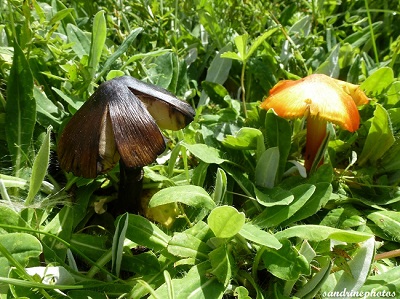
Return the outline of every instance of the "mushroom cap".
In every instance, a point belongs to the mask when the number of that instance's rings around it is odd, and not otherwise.
[[[356,131],[359,127],[360,117],[358,112],[357,105],[367,104],[369,100],[365,94],[361,91],[357,85],[338,80],[322,74],[313,74],[299,80],[284,80],[277,83],[270,91],[270,95],[261,103],[261,108],[268,110],[268,109],[273,108],[276,114],[284,118],[292,119],[306,116],[317,117],[331,122],[338,125],[342,128],[352,132]]]

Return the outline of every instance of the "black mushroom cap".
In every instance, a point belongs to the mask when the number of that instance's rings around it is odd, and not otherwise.
[[[121,158],[126,167],[131,168],[142,167],[151,163],[165,150],[166,145],[160,129],[180,130],[194,120],[195,112],[189,104],[178,99],[171,93],[157,86],[145,83],[129,76],[123,76],[102,83],[99,87],[74,115],[65,127],[59,140],[57,150],[61,168],[68,172],[72,172],[77,176],[92,178],[111,169]]]

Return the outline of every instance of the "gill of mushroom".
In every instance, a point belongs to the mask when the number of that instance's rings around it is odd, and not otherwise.
[[[92,95],[73,116],[64,128],[58,141],[57,152],[61,168],[78,176],[93,178],[108,171],[120,161],[120,183],[118,192],[120,201],[117,206],[117,214],[126,211],[137,212],[143,174],[142,170],[143,166],[150,164],[166,149],[164,137],[160,129],[180,130],[194,120],[195,112],[189,104],[178,99],[171,93],[155,85],[149,84],[128,76],[121,76],[102,83]]]
[[[356,85],[344,81],[338,80],[322,74],[314,74],[298,80],[284,80],[279,82],[271,89],[268,97],[262,102],[260,107],[267,110],[272,108],[278,116],[289,119],[301,118],[306,117],[306,128],[307,132],[304,159],[304,166],[309,174],[313,165],[320,165],[323,161],[323,157],[320,162],[315,160],[322,144],[327,137],[327,121],[337,125],[342,129],[354,132],[358,129],[360,122],[360,118],[357,106],[366,104],[370,101],[363,91]]]

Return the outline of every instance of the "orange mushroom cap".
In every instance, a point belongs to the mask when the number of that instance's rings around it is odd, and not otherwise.
[[[357,85],[338,80],[322,74],[313,74],[299,80],[284,80],[279,82],[270,90],[270,94],[260,107],[267,110],[273,108],[277,115],[284,118],[297,118],[305,116],[310,117],[317,117],[331,122],[338,125],[342,128],[352,132],[356,131],[359,127],[360,119],[357,106],[368,103],[369,99]]]

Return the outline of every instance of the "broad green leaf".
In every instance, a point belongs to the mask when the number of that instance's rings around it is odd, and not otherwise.
[[[282,244],[275,238],[275,236],[265,231],[250,223],[245,223],[242,227],[239,233],[242,237],[250,241],[270,248],[277,249],[281,248]]]
[[[355,243],[362,242],[372,237],[370,234],[351,230],[343,230],[325,226],[319,225],[297,225],[276,233],[275,236],[278,240],[294,237],[300,238],[304,240],[313,241],[319,242],[324,240],[331,239],[351,243]]]
[[[232,46],[231,44],[227,44],[222,48],[220,50],[214,58],[211,63],[208,69],[205,81],[219,84],[223,85],[228,78],[232,63],[232,59],[226,59],[222,58],[223,53],[231,50]],[[202,106],[206,104],[207,100],[207,96],[205,91],[202,91],[199,102],[198,106]]]
[[[253,219],[252,223],[263,228],[269,227],[276,226],[285,221],[303,207],[304,204],[308,201],[315,191],[316,189],[315,185],[308,184],[304,184],[296,187],[290,190],[294,196],[294,200],[287,206],[276,206],[268,207],[260,214]]]
[[[373,164],[380,158],[385,154],[385,153],[393,144],[395,140],[392,129],[391,123],[388,112],[384,107],[379,104],[377,104],[369,131],[363,149],[359,158],[358,163],[361,165],[365,164],[368,161]]]
[[[249,291],[243,286],[239,286],[235,288],[234,293],[235,297],[237,297],[239,299],[251,299],[251,297],[249,295]]]
[[[215,203],[207,192],[201,187],[196,186],[192,185],[184,185],[182,186],[174,186],[163,189],[154,194],[149,203],[149,207],[155,207],[164,204],[180,202],[189,206],[200,208],[205,208],[210,210],[215,207]]]
[[[389,240],[397,242],[400,242],[400,238],[399,234],[400,230],[400,212],[396,211],[389,211],[381,210],[383,211],[378,211],[367,214],[367,218],[374,222],[374,223],[384,231]]]
[[[221,107],[225,107],[228,105],[227,104],[224,100],[225,96],[229,95],[229,93],[223,85],[213,82],[206,81],[202,81],[201,85],[204,91],[205,91],[212,102],[217,104],[221,106]]]
[[[71,206],[65,205],[55,216],[42,230],[46,232],[52,234],[65,241],[69,242],[72,234],[73,224],[73,211]],[[42,240],[46,244],[48,248],[45,247],[45,253],[48,258],[55,255],[62,260],[64,260],[67,253],[67,248],[65,244],[60,242],[55,238],[45,235]]]
[[[199,239],[203,241],[205,241],[209,239],[211,237],[213,237],[213,234],[208,225],[203,221],[200,221],[198,222],[189,228],[185,230],[186,235],[187,234],[190,234]]]
[[[315,298],[323,283],[327,280],[333,265],[331,261],[327,262],[325,266],[324,266],[303,286],[295,293],[295,297],[306,299],[311,299]]]
[[[85,55],[89,55],[90,51],[90,44],[91,46],[90,40],[84,32],[76,26],[72,24],[68,23],[70,24],[67,24],[66,31],[69,41],[72,42],[72,46],[73,51],[77,54],[80,59]]]
[[[206,261],[192,267],[182,278],[176,279],[172,279],[172,284],[174,292],[174,299],[207,299],[212,298],[218,299],[222,298],[225,288],[223,284],[219,282],[217,278],[213,276],[210,277],[209,272],[211,265],[209,261]],[[165,283],[155,291],[158,298],[167,298],[168,291]],[[150,296],[153,299],[156,297]]]
[[[385,90],[391,85],[394,80],[394,74],[392,69],[388,67],[382,67],[377,70],[368,77],[360,86],[361,89],[368,95],[376,96],[382,94],[384,90]]]
[[[150,70],[150,81],[154,84],[163,88],[171,90],[169,86],[173,83],[174,74],[177,70],[174,64],[174,60],[176,58],[174,53],[168,52],[155,58],[154,65]]]
[[[123,43],[117,48],[117,49],[105,62],[101,70],[97,76],[97,78],[99,78],[103,75],[110,69],[112,65],[120,56],[126,52],[136,38],[143,30],[143,28],[139,27],[135,29],[124,39]]]
[[[153,251],[144,252],[139,254],[131,255],[126,254],[122,257],[121,270],[135,273],[140,275],[144,275],[157,274],[160,272],[160,264],[156,255]]]
[[[241,56],[238,54],[234,52],[230,51],[227,51],[222,54],[221,53],[221,58],[226,58],[234,60],[242,61],[243,60]]]
[[[237,211],[235,207],[229,206],[221,206],[214,208],[211,212],[208,217],[208,225],[214,233],[216,237],[221,238],[230,238],[236,235],[242,228],[245,222],[245,215],[242,213]]]
[[[393,106],[400,102],[400,81],[396,81],[392,83],[387,91],[387,105]]]
[[[38,239],[33,236],[29,234],[21,233],[10,233],[6,234],[0,234],[0,243],[14,259],[18,262],[23,266],[27,266],[30,259],[37,259],[42,252],[42,248],[41,244]],[[6,257],[3,252],[0,252],[0,277],[8,277],[10,267],[14,266]],[[0,293],[4,294],[7,292],[8,286],[3,284],[0,288]]]
[[[185,258],[189,258],[191,257],[202,260],[208,260],[208,254],[211,250],[209,246],[193,235],[183,232],[181,233],[175,233],[171,240],[169,241],[167,249],[169,253],[173,254],[173,255]]]
[[[109,241],[108,237],[104,236],[98,236],[89,234],[79,233],[75,233],[71,235],[70,243],[72,248],[77,250],[93,260],[96,260],[102,257],[106,253],[109,248],[108,241]]]
[[[7,125],[5,129],[7,140],[8,148],[12,158],[14,171],[17,177],[21,177],[21,168],[26,167],[27,158],[30,154],[30,150],[34,127],[36,120],[36,104],[33,95],[33,77],[27,60],[22,50],[16,41],[14,43],[14,52],[13,61],[7,83],[7,97],[5,121]]]
[[[338,78],[340,69],[339,60],[339,58],[340,44],[337,44],[332,50],[328,57],[326,61],[321,64],[320,65],[315,72],[316,73],[320,74],[324,74],[330,77],[334,78]]]
[[[166,270],[164,270],[163,275],[164,273],[165,282],[165,286],[166,284],[168,294],[167,298],[169,299],[173,299],[174,297],[174,291],[172,283],[172,281],[170,273]]]
[[[253,191],[255,187],[253,183],[242,171],[235,167],[230,166],[226,163],[225,163],[220,166],[235,180],[235,181],[245,194],[250,197],[254,197]]]
[[[64,9],[59,11],[53,16],[49,22],[48,26],[52,26],[56,23],[62,20],[73,12],[74,12],[74,8],[66,8]]]
[[[396,294],[399,294],[400,284],[400,266],[397,265],[385,272],[373,275],[374,276],[369,276],[364,285],[360,288],[359,292],[369,292],[372,295],[374,291],[376,295],[376,293],[386,291],[384,292],[389,293],[392,298],[395,298]],[[376,296],[370,296],[369,295],[368,299],[376,298]]]
[[[308,275],[310,271],[310,266],[308,262],[291,244],[288,240],[281,240],[282,247],[278,250],[265,248],[266,249],[262,255],[262,259],[266,268],[267,268],[270,273],[279,278],[285,280],[293,280],[298,279],[300,275]]]
[[[119,218],[118,218],[112,244],[112,268],[115,273],[118,277],[120,272],[124,246],[124,242],[128,225],[128,214],[126,213]]]
[[[275,184],[279,163],[280,155],[278,147],[269,148],[262,154],[257,162],[255,172],[255,181],[256,185],[261,187],[268,188],[273,188]]]
[[[361,247],[357,250],[355,254],[352,258],[348,263],[351,271],[351,275],[344,271],[341,276],[333,291],[334,292],[339,292],[345,290],[349,292],[355,292],[359,290],[364,284],[369,274],[374,255],[375,249],[375,239],[372,237],[361,244]]]
[[[329,213],[323,218],[320,224],[326,226],[334,227],[344,229],[353,227],[357,227],[361,225],[365,225],[367,220],[363,217],[362,213],[352,206],[350,205],[343,205],[341,208],[331,209]]]
[[[268,147],[279,147],[279,168],[277,174],[277,181],[281,181],[280,180],[285,170],[285,166],[288,158],[291,147],[291,142],[292,130],[290,125],[287,120],[276,115],[272,108],[267,113],[265,121],[265,127],[269,129],[266,130],[266,142],[268,145]]]
[[[238,54],[240,58],[240,60],[245,61],[247,58],[247,49],[248,35],[246,32],[245,34],[237,36],[234,39],[235,44],[238,50]]]
[[[90,51],[89,56],[89,64],[88,64],[90,72],[92,79],[98,68],[102,52],[105,45],[107,30],[106,26],[106,22],[104,14],[104,11],[98,11],[94,17],[92,34]]]
[[[254,188],[256,196],[257,202],[266,207],[269,207],[278,205],[282,206],[283,205],[289,205],[294,199],[294,195],[288,190],[282,189],[280,186],[269,189],[265,189],[261,190]]]
[[[227,147],[230,148],[241,150],[252,149],[257,149],[257,144],[259,141],[261,137],[263,141],[263,136],[261,131],[257,129],[249,127],[243,127],[239,129],[240,130],[234,134],[236,135],[227,135],[223,141],[222,139],[222,144]]]
[[[28,195],[25,201],[25,205],[30,205],[38,191],[40,190],[42,183],[45,178],[49,164],[50,152],[50,136],[52,128],[49,127],[45,136],[42,144],[37,154],[33,163],[29,189]]]
[[[171,237],[166,234],[159,228],[154,224],[145,218],[139,215],[129,214],[128,217],[128,227],[126,233],[126,238],[136,243],[147,247],[157,251],[161,250],[166,248]]]
[[[27,273],[31,276],[38,275],[40,278],[42,283],[50,285],[72,285],[76,282],[74,278],[70,272],[64,267],[60,266],[39,266],[37,267],[30,267],[25,269]]]
[[[354,48],[359,48],[361,47],[371,39],[371,29],[369,26],[365,26],[363,29],[347,36],[346,37],[342,42],[343,43],[349,43]],[[379,21],[372,24],[372,29],[376,35],[383,27],[383,21]]]
[[[250,57],[263,42],[280,28],[278,27],[270,27],[270,28],[255,40],[250,46],[247,53],[246,52],[245,60],[248,60]]]
[[[60,108],[47,98],[46,94],[36,86],[34,86],[33,93],[36,102],[37,118],[38,123],[47,128],[50,124],[57,132],[62,120],[61,119],[64,114],[60,109]]]
[[[224,170],[220,168],[219,167],[216,173],[216,179],[214,191],[212,196],[215,203],[218,205],[224,202],[227,190],[227,176]]]
[[[220,246],[215,249],[209,253],[209,259],[212,266],[212,270],[210,271],[224,286],[228,286],[229,283],[235,270],[235,262],[232,255],[229,251],[227,245],[223,246]]]
[[[332,192],[332,185],[326,182],[316,183],[315,186],[316,187],[315,191],[306,203],[292,216],[281,224],[283,226],[305,219],[317,213],[330,199]]]
[[[227,161],[221,158],[221,154],[218,149],[215,148],[202,143],[192,144],[182,143],[182,147],[183,146],[194,155],[199,159],[203,161],[204,162],[211,164],[220,164]]]

